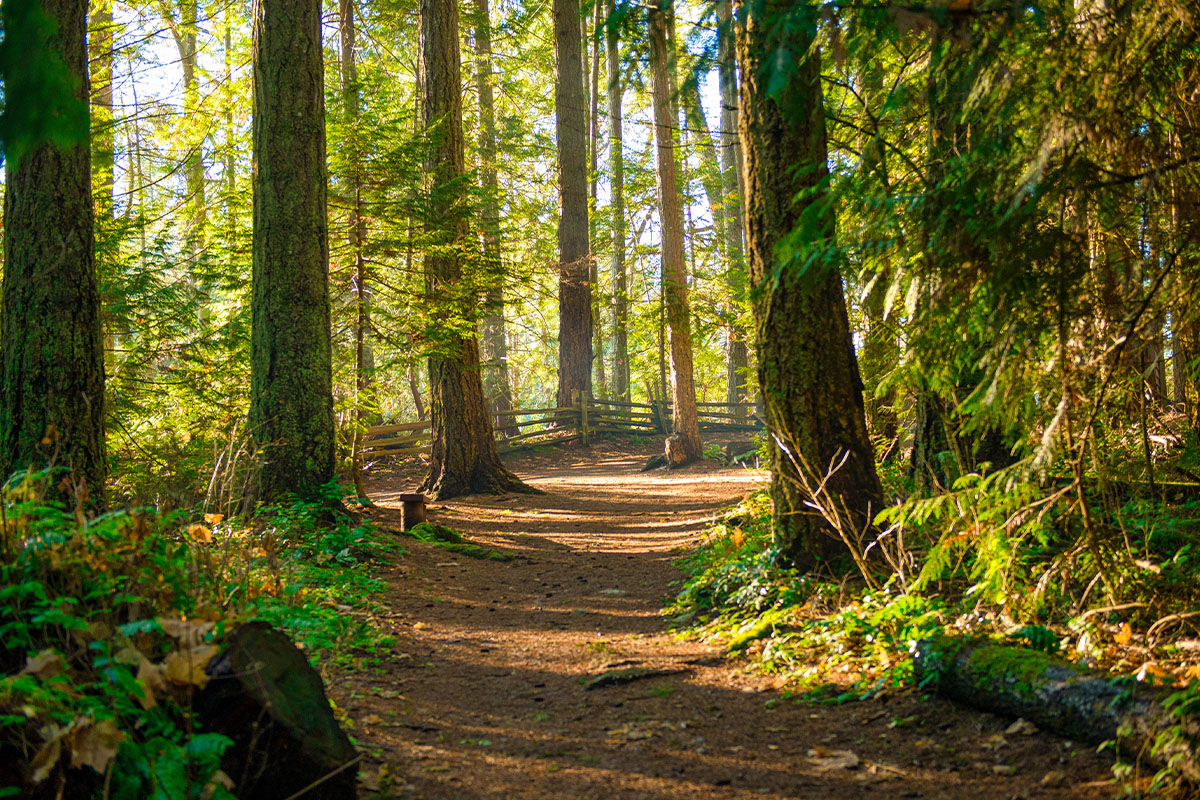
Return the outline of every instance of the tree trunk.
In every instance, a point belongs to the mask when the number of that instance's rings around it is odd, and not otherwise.
[[[176,44],[182,70],[184,97],[184,118],[190,120],[198,120],[199,106],[199,92],[196,74],[197,62],[197,28],[198,0],[181,0],[178,19],[166,0],[159,0],[159,11]],[[203,140],[188,150],[185,159],[186,198],[184,204],[187,210],[185,236],[193,250],[194,258],[198,250],[198,241],[206,212],[203,159]]]
[[[236,174],[235,159],[238,151],[234,117],[234,103],[227,100],[225,111],[225,151],[224,167],[226,227],[226,246],[233,251],[237,232],[237,212],[239,205],[236,196]],[[231,6],[226,6],[224,13],[224,80],[227,86],[232,86],[232,31],[233,27]]]
[[[93,4],[90,23],[89,46],[92,133],[91,138],[91,161],[93,193],[97,201],[97,207],[104,216],[111,218],[114,198],[115,129],[113,115],[113,47],[114,23],[111,0],[96,0]]]
[[[725,313],[727,317],[728,334],[726,403],[734,404],[732,411],[738,423],[746,422],[748,409],[744,404],[751,400],[749,381],[749,357],[746,332],[739,319],[746,303],[745,290],[747,283],[743,238],[742,150],[737,131],[737,100],[738,88],[731,0],[720,0],[717,4],[718,30],[718,78],[721,101],[721,164],[724,194],[726,271],[725,279],[729,300]]]
[[[688,76],[681,91],[681,99],[689,133],[694,137],[695,147],[700,159],[699,174],[713,221],[718,249],[724,250],[727,245],[725,230],[725,212],[723,175],[717,151],[705,116],[696,76]]]
[[[623,124],[623,100],[618,29],[614,21],[606,27],[608,85],[608,108],[610,131],[612,242],[612,268],[614,284],[614,342],[613,393],[616,400],[628,402],[630,398],[630,376],[628,346],[628,291],[625,258],[626,237],[624,191]],[[605,14],[611,21],[615,13],[615,0],[606,0]]]
[[[430,243],[424,258],[426,299],[437,315],[466,316],[473,321],[477,298],[465,288],[460,253],[468,233],[463,201],[465,165],[462,120],[458,9],[455,3],[421,0],[421,46],[425,79],[424,86],[423,121],[430,143],[426,166],[431,194],[425,232]],[[491,417],[484,400],[477,339],[452,328],[438,333],[438,353],[429,358],[429,377],[431,396],[431,466],[421,488],[437,500],[475,492],[523,491],[529,489],[501,464],[495,443]]]
[[[489,407],[504,435],[515,435],[519,430],[511,425],[515,417],[501,414],[513,408],[511,386],[509,378],[504,312],[504,274],[501,253],[499,206],[499,187],[496,170],[496,141],[492,79],[492,54],[489,0],[475,0],[476,81],[480,112],[479,141],[483,202],[481,214],[481,227],[483,262],[488,288],[484,302],[484,315],[481,323],[482,377],[485,396]]]
[[[197,26],[198,0],[183,0],[181,7],[181,24],[178,38],[183,77],[185,97],[184,119],[200,120],[198,79],[196,75],[198,30]],[[203,159],[203,140],[201,136],[189,151],[186,161],[186,182],[188,217],[187,237],[192,241],[195,252],[199,252],[206,212],[205,191],[205,179]]]
[[[351,469],[357,497],[364,503],[369,503],[362,479],[362,457],[364,433],[375,404],[372,394],[373,353],[366,341],[366,332],[370,328],[367,266],[364,251],[366,236],[366,221],[362,212],[362,160],[359,133],[360,94],[355,57],[355,33],[354,0],[339,0],[339,37],[341,49],[340,59],[343,101],[348,132],[348,168],[345,183],[351,204],[347,222],[347,245],[354,262],[353,279],[355,310],[354,338],[355,344],[355,373],[354,418],[351,454]]]
[[[868,529],[882,496],[865,424],[862,386],[854,353],[840,275],[836,267],[799,269],[805,255],[790,257],[778,244],[801,223],[814,226],[803,239],[816,247],[826,246],[836,234],[833,208],[817,195],[828,173],[823,99],[816,56],[811,53],[816,24],[810,10],[777,0],[743,7],[745,21],[738,31],[738,59],[741,64],[740,132],[745,154],[746,218],[760,385],[771,441],[773,524],[783,560],[804,571],[845,553],[842,535],[854,538]],[[777,93],[767,94],[768,70],[780,46],[802,56],[789,82]],[[808,506],[816,485],[837,464],[842,463],[825,484],[826,502],[843,517],[842,532]]]
[[[670,70],[672,45],[667,34],[671,9],[668,1],[648,8],[650,37],[650,59],[656,151],[656,169],[662,237],[662,283],[669,340],[670,373],[673,408],[673,428],[666,444],[666,454],[670,466],[677,466],[701,458],[703,449],[699,433],[693,371],[687,280],[683,247],[683,222],[675,159],[675,132],[678,117],[672,112]]]
[[[71,99],[82,116],[83,139],[73,144],[40,143],[14,161],[12,152],[7,153],[4,213],[4,267],[0,321],[0,466],[6,479],[13,471],[52,465],[70,469],[76,502],[103,506],[107,465],[104,435],[104,360],[94,242],[89,143],[87,137],[87,4],[82,0],[42,0],[42,11],[57,24],[54,34],[25,29],[16,14],[4,14],[6,37],[45,38],[47,51],[58,55],[78,87]]]
[[[599,33],[603,20],[602,2],[595,0],[591,69],[591,77],[589,85],[590,106],[589,113],[589,208],[590,278],[592,287],[593,353],[594,386],[597,396],[604,397],[608,392],[607,380],[604,358],[604,297],[600,287],[598,260],[596,256],[597,235],[595,229],[597,206],[599,131],[599,91],[601,48]]]
[[[334,437],[328,261],[323,65],[320,3],[315,0],[261,0],[254,5],[253,234],[250,428],[263,456],[256,494],[265,501],[281,500],[292,494],[313,498],[334,476]]]
[[[559,359],[557,406],[571,405],[573,393],[591,390],[591,350],[592,332],[587,183],[587,106],[584,84],[579,0],[554,0],[553,13],[556,60],[556,82],[555,89],[560,215],[557,234],[559,249]]]

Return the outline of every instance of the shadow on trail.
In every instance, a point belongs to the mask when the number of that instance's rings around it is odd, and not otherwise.
[[[676,561],[698,543],[709,520],[763,480],[762,473],[703,465],[667,474],[637,472],[655,443],[634,454],[596,450],[534,455],[510,465],[546,495],[477,496],[431,505],[430,521],[465,531],[470,541],[516,556],[509,562],[476,560],[410,539],[391,572],[386,616],[397,634],[396,650],[371,671],[349,674],[333,694],[356,721],[355,736],[366,754],[364,772],[390,768],[400,789],[395,796],[431,800],[556,800],[560,798],[686,800],[829,798],[1091,798],[1106,794],[1084,782],[1108,777],[1104,759],[1040,735],[995,744],[1008,722],[903,693],[879,702],[834,706],[795,705],[772,688],[773,678],[727,661],[708,644],[670,637],[661,610],[679,588]],[[628,666],[673,673],[588,692],[582,685],[592,676]],[[395,482],[374,494],[384,527],[398,527],[398,512],[385,506],[400,490]],[[1078,784],[1044,788],[1038,781],[1050,766],[1066,763]],[[834,768],[809,753],[851,751],[860,761],[854,768]]]

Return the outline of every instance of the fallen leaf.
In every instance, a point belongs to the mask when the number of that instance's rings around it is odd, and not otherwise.
[[[202,688],[207,684],[209,677],[204,670],[207,664],[219,651],[219,647],[215,645],[203,645],[197,647],[173,651],[165,658],[162,666],[164,677],[170,682],[182,685],[192,685]]]
[[[207,544],[213,541],[212,529],[200,524],[194,524],[187,527],[187,532],[194,542]]]
[[[1064,785],[1066,781],[1066,774],[1060,771],[1051,770],[1046,773],[1040,781],[1040,785],[1050,787],[1056,787]]]
[[[1146,662],[1141,666],[1136,675],[1137,681],[1145,681],[1148,675],[1157,678],[1164,679],[1169,677],[1169,673],[1155,662]]]
[[[1003,732],[1008,735],[1032,735],[1038,733],[1038,728],[1033,724],[1021,718],[1019,718]]]
[[[61,735],[56,735],[44,744],[34,756],[30,763],[31,771],[30,779],[32,783],[39,783],[49,776],[61,758]]]
[[[34,676],[44,680],[66,672],[66,665],[61,656],[49,648],[27,658],[26,666],[22,669],[21,674]]]
[[[860,763],[860,759],[854,752],[847,750],[828,750],[819,746],[815,746],[809,750],[809,760],[812,765],[822,772],[845,769],[856,769]]]
[[[1009,765],[995,764],[997,765],[992,765],[992,772],[997,775],[1006,776],[1011,776],[1015,774],[1015,768]]]
[[[382,724],[383,720],[379,715],[375,714],[370,714],[363,718],[363,723],[371,725],[377,725]]]
[[[164,671],[161,666],[153,664],[143,657],[138,669],[136,678],[143,686],[143,696],[137,700],[143,708],[147,710],[157,705],[156,693],[166,689],[166,683],[164,677]]]
[[[1119,630],[1113,637],[1115,642],[1122,645],[1128,644],[1132,638],[1132,629],[1129,623],[1124,623]]]
[[[121,744],[126,738],[126,734],[118,728],[113,720],[105,719],[78,730],[73,737],[73,746],[71,752],[71,762],[73,766],[89,766],[102,775],[107,769],[109,764],[115,757]]]
[[[204,522],[214,525],[219,524],[224,519],[224,515],[219,513],[208,513],[203,516]]]

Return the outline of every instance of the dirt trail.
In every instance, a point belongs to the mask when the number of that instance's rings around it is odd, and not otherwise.
[[[765,676],[754,674],[706,644],[674,641],[659,613],[681,575],[671,562],[694,543],[710,516],[764,480],[761,472],[702,464],[681,471],[641,473],[637,470],[660,444],[619,450],[606,447],[518,457],[509,465],[546,495],[475,497],[433,506],[430,521],[467,531],[473,541],[517,555],[511,562],[480,561],[405,539],[408,551],[388,572],[390,606],[399,644],[377,673],[359,672],[334,683],[332,696],[352,717],[369,787],[383,769],[394,797],[471,799],[476,798],[688,798],[1072,798],[1112,796],[1108,762],[1084,748],[1044,735],[1002,735],[1010,721],[907,695],[841,706],[801,706],[784,699]],[[381,524],[399,526],[394,497],[412,485],[403,475],[374,477]],[[627,667],[662,669],[672,674],[591,691],[581,685],[592,675]],[[838,757],[811,759],[814,746],[823,752],[852,751],[861,763],[846,769]]]

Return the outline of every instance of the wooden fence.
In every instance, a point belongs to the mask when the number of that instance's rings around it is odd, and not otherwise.
[[[672,404],[659,402],[637,403],[595,399],[587,392],[576,394],[576,402],[569,406],[546,408],[514,409],[497,415],[494,419],[498,448],[503,452],[544,444],[581,440],[587,444],[595,434],[622,433],[664,435],[672,429]],[[367,452],[407,455],[428,452],[431,422],[426,421],[381,425],[368,428],[364,437],[364,448]],[[754,403],[735,404],[706,402],[697,404],[701,432],[758,432],[763,426]]]

